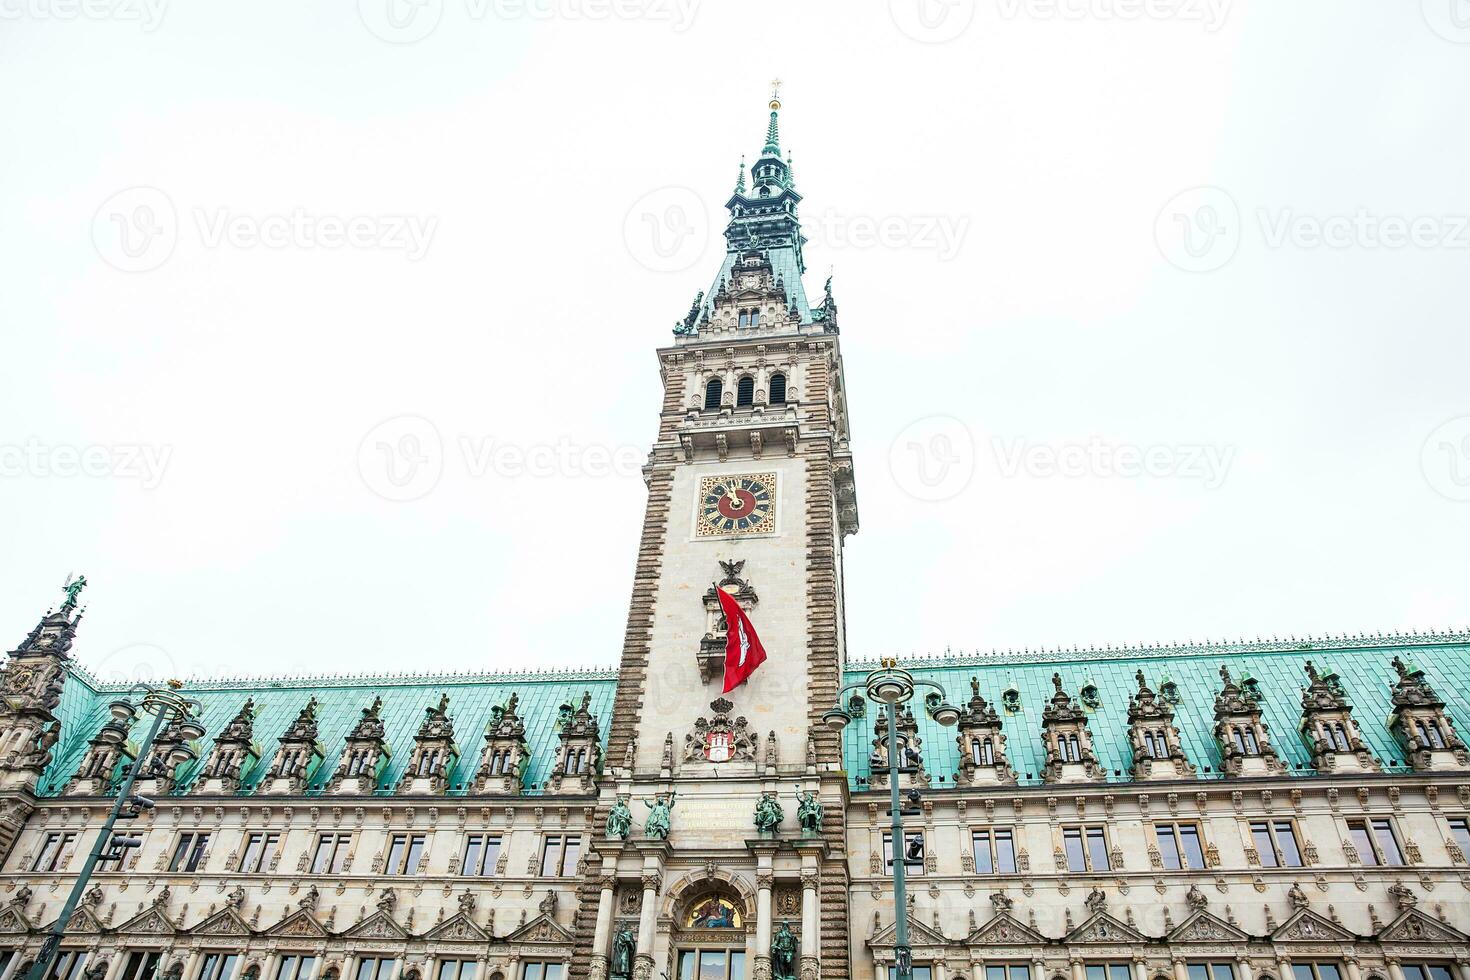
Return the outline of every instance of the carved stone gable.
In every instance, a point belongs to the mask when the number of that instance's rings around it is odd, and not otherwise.
[[[1333,942],[1354,942],[1356,937],[1340,926],[1306,908],[1300,909],[1276,930],[1271,937],[1274,941]]]
[[[385,911],[379,910],[341,934],[346,938],[367,939],[407,939],[410,934]]]
[[[545,913],[531,920],[506,937],[506,942],[570,944],[574,941],[573,935]]]
[[[1080,943],[1140,943],[1148,940],[1135,929],[1121,922],[1106,912],[1102,912],[1091,917],[1065,937],[1064,942],[1069,944]]]
[[[116,931],[121,934],[146,935],[171,935],[178,932],[177,925],[157,907],[150,907],[119,926]]]
[[[1454,944],[1464,946],[1470,943],[1470,937],[1416,909],[1409,909],[1382,930],[1377,937],[1380,942]]]
[[[915,947],[930,946],[944,946],[948,944],[947,938],[934,929],[918,921],[911,919],[908,930],[910,945]],[[867,944],[871,947],[893,947],[895,940],[895,924],[889,924],[872,937]]]
[[[987,945],[1014,945],[1047,943],[1046,939],[1034,930],[1018,921],[1009,913],[1002,912],[996,915],[973,932],[965,941],[966,946]]]
[[[217,912],[189,930],[192,935],[220,936],[251,936],[254,932],[242,918],[232,908],[225,908]]]
[[[33,928],[32,924],[13,907],[7,907],[0,911],[0,933],[8,934],[17,933],[29,933]]]
[[[1167,938],[1169,942],[1179,943],[1249,942],[1249,937],[1241,930],[1208,912],[1202,910],[1194,913],[1171,932]]]
[[[274,937],[291,938],[314,937],[326,937],[328,933],[312,912],[306,909],[297,909],[266,931],[266,935]]]
[[[81,907],[76,910],[67,924],[66,929],[67,934],[78,933],[100,933],[103,927],[91,910],[85,907]]]
[[[463,913],[458,913],[428,931],[424,938],[431,941],[470,942],[489,942],[490,936]]]

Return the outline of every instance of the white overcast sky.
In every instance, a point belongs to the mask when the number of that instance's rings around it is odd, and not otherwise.
[[[741,155],[760,151],[769,78],[783,78],[782,135],[804,197],[810,294],[835,270],[863,526],[846,553],[849,655],[1443,627],[1470,623],[1470,306],[1470,5],[1463,0],[525,0],[363,0],[359,3],[0,0],[0,331],[0,632],[19,642],[71,572],[90,578],[78,657],[104,676],[612,666],[619,654],[645,494],[635,470],[654,434],[659,388],[654,350],[717,269],[723,213]]]

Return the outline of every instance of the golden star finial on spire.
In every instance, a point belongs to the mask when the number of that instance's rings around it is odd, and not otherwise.
[[[769,106],[772,111],[779,110],[781,106],[779,92],[782,82],[778,77],[771,81],[771,97]]]

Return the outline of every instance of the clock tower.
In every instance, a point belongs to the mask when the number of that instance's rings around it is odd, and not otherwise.
[[[657,436],[644,471],[648,495],[611,725],[608,761],[617,778],[603,793],[599,814],[627,805],[633,823],[624,840],[595,841],[583,903],[590,954],[573,968],[595,978],[618,972],[613,937],[624,954],[636,935],[631,977],[682,976],[687,948],[707,949],[711,909],[754,926],[734,944],[749,955],[744,980],[780,976],[793,933],[799,946],[791,959],[803,980],[848,976],[844,827],[846,790],[838,735],[821,726],[820,715],[835,704],[844,659],[843,542],[858,526],[836,305],[828,282],[820,302],[810,302],[804,286],[805,258],[791,160],[781,154],[777,94],[773,91],[764,146],[747,176],[744,162],[729,200],[725,255],[709,289],[699,294],[658,355],[663,394]],[[747,682],[722,694],[725,630],[715,588],[728,591],[749,615],[768,656]]]

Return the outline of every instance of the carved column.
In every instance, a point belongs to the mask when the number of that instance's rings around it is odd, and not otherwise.
[[[1177,956],[1172,959],[1172,964],[1175,980],[1189,980],[1188,969],[1184,959],[1181,957]]]
[[[1073,980],[1086,980],[1085,975],[1085,967],[1083,961],[1079,956],[1073,955],[1070,959],[1071,972]]]
[[[819,898],[818,894],[819,872],[815,867],[802,869],[802,919],[800,980],[818,980],[820,947],[819,942]]]
[[[640,914],[636,956],[633,971],[633,980],[650,980],[653,972],[654,961],[652,955],[655,937],[658,895],[661,883],[660,871],[645,869],[642,877],[643,893]]]
[[[112,951],[108,969],[103,980],[115,980],[121,971],[128,955],[127,951],[120,949],[116,949]],[[8,980],[10,973],[8,967],[6,972],[0,975],[0,980]]]
[[[1390,957],[1387,960],[1391,980],[1405,980],[1405,976],[1402,969],[1400,960],[1396,957]]]
[[[1284,956],[1277,956],[1277,967],[1279,980],[1294,980],[1294,975],[1289,958]]]
[[[236,961],[227,980],[239,980],[242,974],[246,964],[247,956],[246,951],[242,948],[237,956]]]
[[[202,953],[198,949],[190,951],[184,965],[182,976],[186,978],[191,978],[195,976]]]
[[[22,950],[17,949],[9,962],[0,974],[0,980],[11,980],[19,965],[23,958]]]
[[[1147,963],[1145,958],[1141,956],[1134,956],[1132,960],[1133,969],[1133,973],[1135,980],[1149,980]],[[1040,980],[1046,980],[1044,973],[1040,974]]]
[[[599,880],[600,892],[589,976],[591,980],[602,980],[607,976],[609,965],[608,954],[611,938],[615,878],[611,875],[604,875]]]
[[[1362,975],[1360,961],[1355,957],[1347,957],[1345,961],[1347,980],[1362,980]]]
[[[1248,957],[1242,956],[1237,958],[1236,963],[1236,975],[1239,980],[1255,980],[1254,971],[1250,961]],[[1291,978],[1280,978],[1280,980],[1291,980]]]
[[[753,980],[768,980],[771,976],[771,966],[770,955],[772,931],[772,893],[774,877],[770,864],[771,860],[769,851],[759,854],[760,865],[757,870],[757,902],[756,935],[755,939],[756,951]]]
[[[1045,963],[1044,959],[1038,956],[1032,962],[1032,980],[1047,980]],[[1148,980],[1144,976],[1141,980]]]

